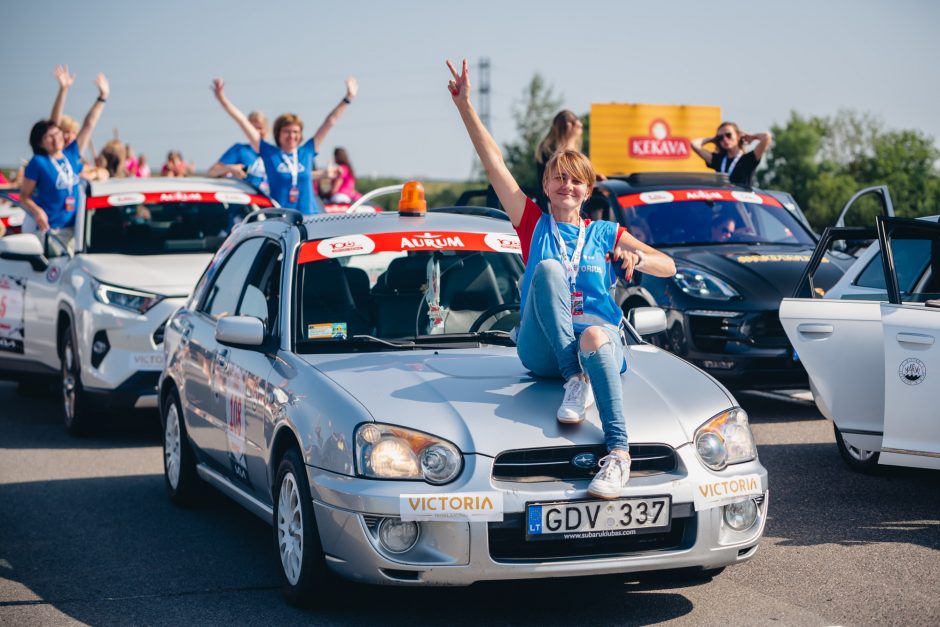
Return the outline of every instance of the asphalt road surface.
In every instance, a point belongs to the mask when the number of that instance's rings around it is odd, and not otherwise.
[[[194,510],[172,507],[164,492],[160,440],[155,415],[143,416],[132,426],[113,426],[98,437],[74,439],[64,434],[55,398],[24,398],[11,383],[0,382],[0,625],[90,624],[94,625],[315,624],[462,625],[495,624],[571,625],[636,624],[739,625],[939,625],[940,617],[940,473],[894,469],[875,477],[854,474],[844,466],[835,448],[831,426],[812,405],[741,393],[738,400],[749,411],[762,462],[770,472],[770,516],[761,548],[752,562],[729,568],[713,579],[636,581],[628,576],[490,583],[463,588],[414,589],[350,586],[336,608],[325,612],[302,611],[285,605],[278,587],[278,563],[269,526],[219,495]]]

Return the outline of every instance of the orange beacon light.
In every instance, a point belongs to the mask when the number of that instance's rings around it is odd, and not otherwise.
[[[402,189],[399,204],[399,214],[410,216],[425,216],[427,209],[423,184],[417,181],[407,181]]]

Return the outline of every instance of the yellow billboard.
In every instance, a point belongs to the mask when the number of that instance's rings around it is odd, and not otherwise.
[[[590,124],[590,158],[596,170],[605,175],[629,174],[637,172],[691,172],[710,171],[701,158],[692,151],[690,143],[695,138],[713,136],[721,120],[721,111],[719,106],[687,105],[662,105],[615,103],[597,104],[591,105]]]

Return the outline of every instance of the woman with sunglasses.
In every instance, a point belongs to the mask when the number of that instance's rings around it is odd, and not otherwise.
[[[732,184],[748,187],[753,186],[753,176],[766,150],[770,147],[773,135],[769,132],[754,134],[744,134],[734,122],[722,122],[714,137],[699,138],[691,141],[691,147],[706,163],[708,167],[718,172],[727,174]],[[709,143],[715,144],[717,151],[712,153],[702,146]],[[752,150],[745,153],[744,148],[757,140],[758,144]]]
[[[583,422],[586,408],[596,401],[609,454],[600,461],[601,468],[587,489],[590,495],[608,500],[619,497],[629,478],[630,463],[621,376],[627,368],[619,326],[623,315],[610,293],[615,273],[621,271],[629,278],[636,269],[662,278],[675,274],[673,259],[641,242],[613,222],[581,220],[580,211],[597,178],[589,159],[576,150],[564,149],[550,156],[541,184],[550,204],[546,214],[522,191],[505,164],[499,146],[485,128],[470,101],[469,65],[465,59],[460,73],[447,61],[452,77],[447,86],[488,177],[519,236],[526,268],[521,283],[521,321],[516,338],[518,354],[522,364],[537,376],[564,379],[565,395],[556,417],[563,425]]]

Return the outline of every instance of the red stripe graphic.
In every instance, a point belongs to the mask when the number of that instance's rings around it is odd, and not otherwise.
[[[115,194],[104,196],[89,197],[86,202],[86,209],[94,209],[106,207],[168,202],[212,203],[225,202],[232,204],[252,204],[262,208],[272,207],[273,204],[270,199],[262,195],[239,192],[223,191],[216,192],[208,191],[174,191],[170,192],[137,193],[133,192]]]
[[[623,208],[679,202],[698,201],[719,201],[742,202],[766,205],[776,207],[783,207],[777,199],[767,194],[734,190],[708,189],[685,189],[681,190],[668,190],[652,191],[626,195],[617,198]]]
[[[521,247],[518,236],[514,234],[432,231],[428,232],[402,232],[378,233],[366,235],[356,234],[306,242],[302,246],[298,256],[298,264],[332,258],[368,254],[379,252],[398,252],[440,250],[464,250],[469,251],[521,253]]]

